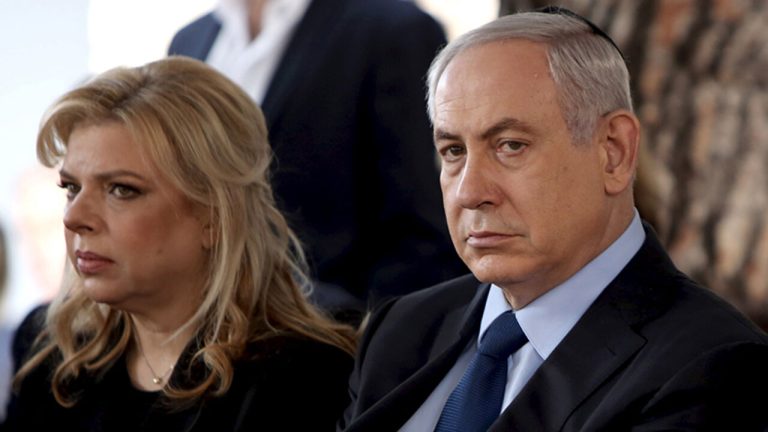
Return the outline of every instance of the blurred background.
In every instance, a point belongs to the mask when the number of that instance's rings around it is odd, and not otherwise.
[[[0,141],[2,148],[0,159],[0,419],[4,417],[6,394],[10,378],[10,343],[15,327],[32,307],[51,298],[58,288],[65,260],[62,218],[65,194],[57,187],[58,173],[38,165],[35,154],[35,142],[38,125],[45,110],[56,98],[91,76],[116,66],[134,66],[164,57],[172,37],[181,27],[214,7],[217,0],[27,0],[0,0]],[[499,11],[499,1],[471,0],[430,0],[419,3],[443,23],[449,35],[455,35],[493,19]]]
[[[417,2],[444,24],[449,39],[509,11],[526,10],[550,3],[566,6],[594,21],[611,35],[626,54],[633,79],[635,106],[644,126],[644,148],[636,190],[642,215],[652,222],[680,268],[742,309],[764,328],[768,328],[768,74],[768,2],[761,0],[578,0],[554,2],[501,0],[422,0]],[[214,7],[215,0],[32,0],[24,1],[0,0],[0,139],[3,151],[0,161],[0,224],[6,244],[5,264],[0,263],[0,285],[5,287],[0,306],[0,355],[6,356],[8,333],[32,306],[51,297],[57,288],[64,261],[64,248],[61,221],[64,194],[56,187],[56,174],[37,165],[34,148],[38,121],[51,101],[89,76],[119,65],[138,65],[163,56],[176,29]]]
[[[768,2],[760,0],[574,0],[557,2],[587,17],[604,29],[620,46],[628,60],[635,108],[643,127],[643,145],[636,194],[641,214],[654,225],[673,260],[680,269],[729,300],[768,330],[768,139]],[[546,1],[501,0],[502,13],[546,5]]]
[[[50,297],[57,289],[64,261],[64,248],[61,221],[64,194],[56,187],[57,175],[51,170],[40,167],[35,158],[35,140],[38,124],[46,108],[59,96],[90,76],[120,65],[136,66],[164,56],[173,34],[185,24],[213,8],[216,0],[135,0],[131,1],[105,0],[32,0],[28,1],[0,0],[0,57],[4,66],[0,69],[0,142],[4,151],[0,160],[0,224],[6,236],[8,264],[5,295],[0,310],[0,322],[13,326],[36,304]],[[465,0],[426,0],[419,3],[444,24],[449,35],[455,35],[493,19],[498,13],[499,1]]]

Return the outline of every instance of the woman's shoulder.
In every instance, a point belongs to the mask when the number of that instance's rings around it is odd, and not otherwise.
[[[346,385],[354,364],[353,356],[338,347],[297,335],[281,334],[250,343],[246,355],[235,366],[236,379],[249,386],[262,386],[266,388],[280,387],[282,391],[286,389],[302,387],[319,389],[324,386]]]
[[[220,403],[238,412],[239,424],[262,430],[305,430],[334,431],[336,421],[348,403],[347,382],[353,366],[353,357],[342,349],[326,343],[291,334],[281,334],[249,343],[247,356],[237,363],[231,389]],[[301,407],[302,415],[296,416],[297,407]]]
[[[274,335],[249,343],[246,350],[245,362],[252,363],[264,362],[289,367],[304,363],[321,364],[337,364],[343,367],[351,367],[353,362],[353,356],[339,347],[300,335],[286,332]]]

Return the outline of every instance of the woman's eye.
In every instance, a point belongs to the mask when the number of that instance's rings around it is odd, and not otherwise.
[[[122,199],[132,198],[140,194],[140,191],[134,187],[122,184],[115,184],[111,186],[110,193],[116,197]]]
[[[58,182],[58,186],[66,191],[66,196],[69,201],[74,198],[80,190],[80,186],[74,183],[67,181],[62,181]]]

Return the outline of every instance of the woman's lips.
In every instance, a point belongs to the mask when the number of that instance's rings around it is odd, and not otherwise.
[[[76,267],[81,274],[90,275],[98,274],[106,268],[115,262],[110,259],[92,252],[84,251],[76,251]]]

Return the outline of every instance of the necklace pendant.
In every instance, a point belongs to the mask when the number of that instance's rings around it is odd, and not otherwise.
[[[153,377],[152,380],[154,384],[159,385],[162,383],[163,379],[160,377]]]

